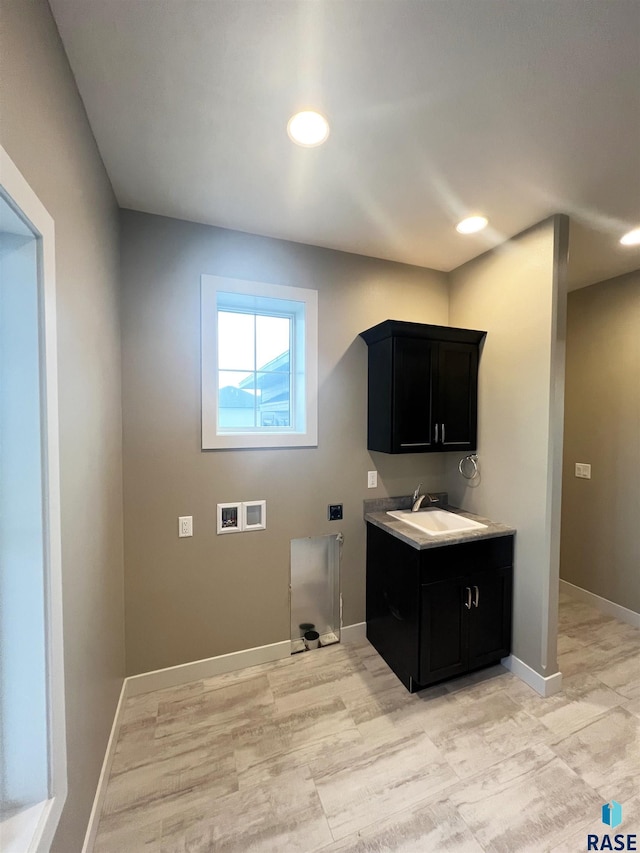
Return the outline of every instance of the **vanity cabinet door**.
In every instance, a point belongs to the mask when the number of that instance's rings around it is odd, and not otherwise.
[[[484,572],[421,585],[420,685],[425,685],[497,662],[510,653],[511,629],[512,567],[501,567]]]
[[[472,592],[472,604],[469,614],[469,668],[474,669],[496,661],[510,654],[511,636],[512,587],[512,568],[506,567],[468,577],[468,585]]]
[[[467,669],[467,631],[465,607],[467,582],[464,578],[457,578],[421,586],[421,630],[420,653],[420,684],[425,685],[464,673]]]

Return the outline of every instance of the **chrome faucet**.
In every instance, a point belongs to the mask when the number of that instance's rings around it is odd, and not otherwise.
[[[440,504],[440,497],[428,493],[424,494],[420,494],[420,490],[422,487],[422,483],[420,483],[413,494],[412,512],[417,512],[420,508],[425,498],[428,500],[429,504]]]

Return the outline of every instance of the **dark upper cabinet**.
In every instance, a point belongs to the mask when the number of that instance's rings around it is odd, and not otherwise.
[[[368,449],[390,453],[433,452],[448,450],[475,450],[477,437],[477,387],[479,346],[486,332],[388,320],[360,334],[368,345]]]

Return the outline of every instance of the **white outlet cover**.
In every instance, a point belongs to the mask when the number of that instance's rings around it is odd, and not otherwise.
[[[377,484],[378,476],[378,472],[374,470],[368,472],[368,488],[376,488],[378,483]]]
[[[191,515],[187,517],[179,517],[178,522],[178,534],[179,538],[192,537],[193,535],[193,519]]]

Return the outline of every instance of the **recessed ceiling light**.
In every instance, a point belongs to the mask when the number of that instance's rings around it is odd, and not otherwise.
[[[456,230],[462,234],[470,234],[475,233],[483,229],[489,223],[486,217],[476,215],[465,218],[456,225]]]
[[[635,228],[637,229],[632,230],[627,233],[620,239],[620,243],[626,246],[640,245],[640,228]]]
[[[313,147],[321,145],[328,138],[329,132],[329,124],[325,117],[319,113],[314,111],[302,111],[292,116],[287,125],[287,131],[290,138],[293,142],[304,147]]]

